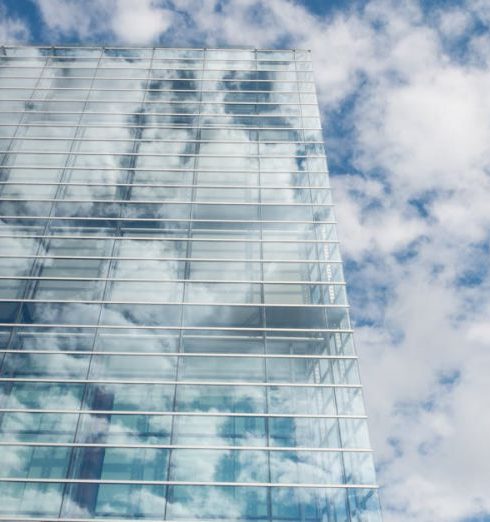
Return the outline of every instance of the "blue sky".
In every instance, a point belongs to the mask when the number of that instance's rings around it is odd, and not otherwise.
[[[490,520],[490,409],[487,374],[490,367],[490,209],[490,3],[486,0],[451,1],[383,0],[345,2],[340,0],[173,0],[0,0],[0,39],[5,42],[48,43],[106,43],[123,45],[297,47],[312,49],[317,84],[349,288],[373,441],[377,456],[386,522],[482,522]]]

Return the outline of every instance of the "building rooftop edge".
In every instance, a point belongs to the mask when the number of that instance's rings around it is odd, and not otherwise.
[[[235,47],[231,46],[225,47],[180,47],[152,45],[144,46],[135,46],[127,45],[123,46],[103,44],[97,45],[72,44],[66,45],[34,44],[0,44],[0,48],[49,48],[60,49],[69,48],[98,49],[102,48],[109,49],[133,49],[137,50],[152,49],[164,49],[187,50],[211,50],[252,51],[263,51],[267,52],[286,51],[290,51],[311,52],[311,49],[301,48],[274,48],[244,47]]]

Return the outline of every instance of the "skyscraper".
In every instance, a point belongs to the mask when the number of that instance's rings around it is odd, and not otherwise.
[[[3,47],[0,51],[0,136],[1,146],[0,211],[1,364],[0,387],[0,520],[116,520],[374,522],[380,521],[375,478],[350,323],[309,51],[287,50],[49,47]]]

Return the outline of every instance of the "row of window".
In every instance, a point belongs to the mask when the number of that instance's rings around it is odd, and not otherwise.
[[[191,357],[179,357],[162,354],[158,356],[142,355],[134,356],[129,352],[123,355],[95,354],[91,352],[71,354],[59,353],[46,353],[17,351],[5,353],[0,372],[1,377],[52,377],[82,379],[162,380],[195,381],[265,383],[294,383],[298,385],[305,383],[348,385],[360,385],[356,359],[271,358],[200,356],[196,353]],[[172,409],[170,401],[162,410]]]
[[[94,517],[126,519],[187,521],[212,520],[228,522],[231,516],[243,522],[293,522],[306,517],[307,522],[315,522],[356,520],[356,522],[381,522],[377,490],[370,488],[320,488],[296,487],[230,486],[226,487],[186,485],[157,486],[132,484],[104,484],[76,483],[67,486],[61,483],[19,483],[0,482],[0,494],[3,500],[0,513],[6,516],[14,514],[26,517],[52,517],[56,520],[90,520]]]
[[[101,79],[108,78],[140,80],[140,89],[145,82],[149,89],[159,89],[159,80],[177,80],[175,90],[179,91],[179,81],[214,80],[225,83],[232,81],[245,83],[258,81],[275,83],[280,82],[292,82],[293,90],[298,91],[293,83],[308,83],[310,92],[316,91],[310,87],[314,82],[314,78],[310,68],[299,70],[292,68],[284,69],[276,68],[268,70],[264,68],[260,69],[226,69],[222,67],[190,69],[185,67],[139,68],[119,66],[91,67],[84,67],[83,64],[74,63],[66,66],[53,67],[47,66],[17,65],[3,67],[0,63],[0,79],[5,80],[12,78],[37,78],[39,82],[45,82],[51,80],[90,78]]]
[[[109,204],[105,202],[97,203],[78,203],[62,202],[53,204],[49,203],[14,202],[0,201],[0,213],[5,216],[17,220],[38,218],[56,220],[79,220],[78,226],[86,226],[85,222],[97,220],[100,225],[107,226],[103,221],[117,220],[123,226],[130,226],[130,222],[139,220],[160,222],[171,220],[185,220],[191,217],[201,220],[259,220],[321,222],[332,222],[334,218],[332,207],[303,205],[274,205],[268,204],[258,205],[242,204],[238,203],[232,206],[228,203],[184,203],[168,201],[164,204],[152,205]]]
[[[7,86],[0,86],[0,99],[16,101],[21,98],[27,101],[32,101],[48,99],[71,100],[75,101],[84,100],[96,100],[107,99],[131,103],[157,103],[163,101],[171,103],[199,103],[222,104],[225,108],[228,104],[239,103],[300,105],[304,107],[316,104],[316,95],[311,93],[264,91],[263,92],[242,90],[236,91],[212,90],[208,89],[197,91],[175,89],[171,90],[160,89],[155,86],[141,86],[134,89],[116,88],[111,89],[105,88],[47,87],[42,83],[34,88],[30,87],[18,87],[14,89]]]
[[[189,95],[182,94],[182,99],[192,96],[199,96],[201,92],[207,90],[227,93],[235,91],[242,92],[270,92],[272,96],[275,92],[286,93],[296,93],[315,94],[315,86],[313,82],[291,81],[236,80],[204,79],[200,80],[178,79],[170,80],[162,78],[156,78],[149,80],[145,77],[96,77],[80,75],[76,76],[55,76],[48,78],[39,78],[35,75],[30,76],[19,74],[8,77],[1,77],[1,83],[4,88],[28,87],[33,88],[73,88],[80,89],[93,88],[94,90],[106,88],[140,90],[154,89],[158,91],[173,90],[176,95],[175,99],[179,99],[180,91],[189,91]]]
[[[283,452],[184,449],[92,448],[68,448],[1,446],[0,458],[4,464],[7,457],[10,461],[0,469],[0,478],[9,477],[23,478],[78,479],[136,481],[140,480],[159,481],[216,482],[280,483],[351,484],[373,484],[375,480],[371,454],[361,452]],[[207,462],[205,466],[195,466],[196,462]]]
[[[52,123],[57,126],[61,124],[76,125],[79,120],[82,125],[108,124],[122,127],[124,123],[148,119],[146,128],[155,128],[159,126],[183,126],[190,125],[210,128],[228,127],[240,129],[249,126],[255,129],[267,128],[274,129],[285,129],[289,128],[311,130],[319,130],[319,120],[315,118],[302,118],[291,116],[265,116],[257,119],[254,115],[190,115],[147,113],[134,116],[130,113],[121,113],[117,114],[92,112],[88,113],[82,112],[78,113],[50,111],[46,112],[40,111],[15,111],[11,112],[0,112],[0,122],[8,122],[9,126],[22,121],[27,124]]]
[[[254,72],[259,71],[271,72],[280,71],[312,71],[312,65],[311,61],[269,60],[221,60],[209,59],[205,60],[183,59],[150,59],[128,60],[119,57],[81,58],[76,59],[60,57],[55,58],[51,57],[4,57],[0,56],[0,71],[5,68],[21,68],[26,67],[49,68],[70,68],[74,66],[78,68],[136,68],[142,70],[159,70],[163,69],[170,70],[195,71],[209,70]]]
[[[174,303],[181,302],[191,304],[249,304],[282,305],[339,306],[348,305],[344,285],[332,285],[265,283],[199,282],[189,280],[185,282],[137,281],[91,280],[89,275],[86,279],[71,280],[64,275],[59,279],[0,279],[0,301],[6,300],[73,301],[87,302],[162,303]],[[160,276],[153,271],[144,272],[140,268],[140,276]],[[113,270],[116,274],[122,270],[128,270],[119,265]],[[49,270],[50,273],[62,272],[61,266],[56,270]],[[161,277],[168,278],[168,272],[162,272]],[[137,263],[133,263],[134,268],[139,268]]]
[[[235,416],[243,420],[249,415],[258,416],[262,419],[285,418],[293,419],[292,427],[302,426],[307,418],[318,425],[339,426],[331,420],[356,418],[356,431],[366,430],[365,423],[358,424],[357,420],[365,417],[361,388],[350,386],[302,386],[295,383],[289,387],[285,379],[280,387],[273,383],[269,386],[245,386],[235,383],[230,379],[227,384],[198,384],[181,382],[179,373],[179,384],[104,383],[92,378],[88,384],[73,382],[37,382],[32,378],[30,382],[18,381],[11,377],[0,382],[0,406],[6,410],[54,410],[71,411],[76,414],[79,409],[90,411],[94,414],[98,411],[110,412],[121,420],[125,411],[129,423],[134,415],[156,415],[160,412],[170,412],[173,416],[189,414],[194,415],[204,414],[216,423],[224,414],[228,420]],[[33,414],[33,419],[39,419],[41,414]],[[50,379],[57,379],[52,374]],[[336,377],[341,379],[342,373]]]
[[[159,59],[161,58],[130,60],[120,57],[110,57],[102,56],[98,58],[76,57],[78,58],[54,57],[8,57],[0,55],[0,71],[7,68],[22,68],[26,67],[33,68],[69,68],[73,67],[93,69],[100,68],[130,69],[135,68],[141,70],[174,70],[191,71],[214,70],[234,72],[262,72],[313,71],[312,61],[302,60],[228,60],[208,59],[204,60],[188,59]]]
[[[321,130],[293,129],[289,128],[277,129],[260,129],[256,128],[230,129],[225,126],[213,128],[191,126],[187,127],[157,126],[134,122],[127,125],[115,125],[103,126],[79,124],[69,125],[54,122],[50,125],[39,123],[27,123],[22,120],[16,124],[8,123],[0,125],[0,131],[5,136],[14,135],[21,137],[65,137],[70,140],[76,133],[77,137],[94,138],[102,137],[123,138],[168,138],[172,136],[181,139],[199,139],[205,141],[221,141],[234,140],[243,142],[256,141],[277,141],[281,142],[298,141],[304,143],[321,142],[322,138]],[[12,127],[17,128],[17,133],[10,129]]]
[[[103,202],[108,205],[124,204],[129,205],[141,205],[184,204],[191,203],[199,205],[254,205],[259,204],[264,205],[327,206],[332,205],[330,192],[320,191],[311,193],[309,189],[296,191],[277,189],[277,193],[264,189],[260,192],[253,189],[236,189],[238,190],[199,187],[194,189],[165,187],[159,190],[154,187],[150,190],[142,188],[134,188],[130,190],[120,190],[116,187],[66,187],[61,191],[52,186],[47,192],[52,193],[47,196],[35,192],[32,185],[19,185],[14,189],[15,185],[10,185],[3,190],[0,189],[0,203],[10,201],[38,203],[54,202],[90,203],[95,204]]]
[[[252,306],[236,305],[232,306],[213,304],[202,306],[187,304],[111,304],[44,302],[33,302],[1,301],[0,306],[0,323],[11,323],[56,325],[60,324],[73,325],[94,325],[99,323],[107,326],[144,327],[148,326],[178,328],[183,327],[220,329],[233,328],[246,328],[252,330],[258,328],[285,329],[308,329],[312,330],[323,329],[342,330],[351,328],[347,308],[291,306],[286,307],[259,305]]]
[[[198,230],[193,232],[193,237],[174,239],[176,231],[162,231],[161,235],[132,235],[130,230],[123,231],[117,229],[104,231],[104,236],[98,228],[94,236],[86,235],[78,238],[78,233],[87,234],[87,230],[74,229],[52,230],[50,234],[31,234],[22,237],[19,232],[33,232],[28,229],[10,231],[3,229],[0,238],[5,267],[12,266],[21,268],[18,259],[24,257],[28,259],[38,256],[45,261],[46,266],[55,266],[59,262],[65,271],[57,275],[84,275],[83,272],[77,273],[77,269],[107,260],[117,261],[120,266],[128,266],[127,275],[131,274],[131,260],[137,269],[133,276],[151,273],[154,266],[153,276],[160,274],[157,278],[164,279],[163,274],[170,275],[169,279],[182,279],[183,270],[190,270],[200,275],[214,272],[209,263],[218,263],[215,271],[224,269],[223,263],[229,263],[229,267],[223,272],[235,275],[242,270],[246,273],[246,279],[255,279],[260,270],[273,280],[292,279],[285,274],[312,274],[312,278],[320,280],[329,273],[325,281],[341,280],[340,267],[330,264],[340,261],[339,243],[310,241],[299,244],[295,242],[281,242],[279,237],[274,241],[240,241],[244,234],[238,230],[234,238],[232,231],[223,235],[218,232],[214,240],[206,229],[201,235]],[[72,236],[55,235],[60,232],[67,233],[73,232]],[[179,232],[185,231],[184,226]]]
[[[232,357],[300,358],[305,357],[319,358],[324,357],[355,359],[351,333],[302,333],[295,335],[292,331],[282,334],[263,332],[239,332],[214,334],[197,331],[162,331],[146,330],[125,331],[102,329],[98,332],[86,328],[78,330],[70,327],[40,328],[25,326],[19,329],[4,327],[0,328],[0,346],[15,350],[29,351],[53,348],[81,351],[108,352],[118,351],[140,353],[158,353],[174,354],[183,357],[191,357],[198,354],[214,353]]]

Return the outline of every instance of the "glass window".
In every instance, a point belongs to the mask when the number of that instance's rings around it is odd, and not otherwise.
[[[50,484],[40,483],[28,483],[18,482],[14,483],[4,482],[0,482],[0,495],[2,499],[0,506],[0,513],[4,515],[17,516],[32,516],[57,517],[61,506],[63,488],[63,484],[57,483]]]
[[[21,441],[44,442],[71,442],[74,436],[78,418],[78,415],[74,414],[32,413],[3,413],[2,420],[0,426],[0,439],[4,441],[11,441],[16,440]]]
[[[0,468],[0,478],[10,477],[21,478],[64,478],[67,472],[70,454],[70,448],[62,447],[43,447],[21,446],[0,446],[0,457],[2,464]]]

